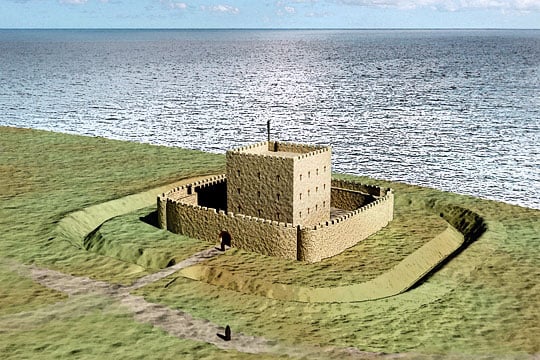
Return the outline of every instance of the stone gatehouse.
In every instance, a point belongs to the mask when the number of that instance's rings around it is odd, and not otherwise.
[[[268,141],[228,151],[226,155],[226,174],[210,178],[177,188],[158,196],[158,220],[161,228],[177,233],[215,243],[221,235],[232,246],[271,256],[315,262],[338,254],[386,226],[393,218],[394,195],[391,189],[331,179],[331,147]]]

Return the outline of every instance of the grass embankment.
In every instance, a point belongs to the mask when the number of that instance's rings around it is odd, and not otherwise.
[[[123,216],[115,217],[104,223],[83,240],[85,249],[100,254],[138,265],[150,270],[158,270],[179,262],[202,250],[209,248],[211,245],[202,241],[164,231],[155,231],[155,229],[149,229],[150,225],[141,219],[156,211],[155,206],[141,209]]]
[[[336,304],[307,304],[277,301],[251,295],[246,295],[180,277],[171,283],[170,277],[139,290],[149,300],[163,303],[220,324],[230,324],[233,331],[273,338],[287,343],[333,345],[385,352],[408,352],[429,354],[515,356],[538,353],[540,349],[538,340],[539,258],[540,211],[402,184],[375,181],[396,190],[396,220],[385,230],[338,257],[310,267],[236,251],[215,261],[217,266],[229,266],[231,270],[273,281],[313,284],[348,284],[374,278],[423,245],[447,227],[439,213],[453,204],[471,210],[486,221],[488,229],[481,237],[421,285],[399,296],[372,302]],[[142,357],[205,356],[209,357],[244,356],[233,352],[224,353],[211,346],[176,339],[148,326],[134,323],[128,315],[102,299],[69,299],[55,305],[47,305],[65,298],[62,294],[52,292],[24,279],[5,258],[113,282],[128,283],[146,273],[141,266],[158,267],[170,257],[184,256],[197,242],[177,237],[183,243],[166,255],[147,261],[131,251],[131,245],[148,253],[160,254],[174,242],[167,233],[136,221],[142,213],[114,218],[103,225],[89,242],[97,252],[117,256],[120,260],[90,252],[73,245],[57,230],[59,221],[75,211],[182,178],[223,169],[223,157],[191,151],[28,130],[1,128],[0,168],[2,176],[0,184],[0,241],[2,288],[11,286],[0,300],[0,309],[8,309],[0,319],[0,350],[4,357],[59,357],[71,353],[87,357],[101,357],[106,353]],[[458,212],[442,214],[451,222],[466,215]],[[33,301],[17,301],[29,294],[36,294]],[[155,237],[156,248],[149,247]]]

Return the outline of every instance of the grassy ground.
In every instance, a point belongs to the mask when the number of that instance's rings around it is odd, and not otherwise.
[[[156,211],[155,206],[151,208],[144,208],[126,215],[117,217],[105,222],[101,227],[85,240],[85,248],[90,251],[117,259],[125,262],[139,265],[146,269],[157,270],[179,262],[202,250],[209,248],[211,244],[165,231],[160,231],[140,219]]]
[[[340,256],[312,266],[268,258],[238,251],[214,260],[213,264],[248,276],[286,283],[340,285],[367,280],[386,270],[445,228],[438,211],[451,204],[471,209],[485,219],[489,227],[485,234],[421,285],[403,295],[372,302],[340,304],[306,304],[277,301],[227,290],[179,277],[165,288],[169,277],[138,291],[149,300],[166,304],[220,324],[230,324],[233,330],[280,340],[286,343],[333,345],[371,351],[421,353],[428,355],[518,357],[539,353],[540,246],[540,211],[407,185],[377,181],[381,185],[394,187],[396,194],[396,220],[385,230]],[[128,283],[172,259],[179,260],[209,245],[190,239],[176,237],[138,221],[148,209],[107,221],[89,240],[89,252],[73,246],[66,234],[57,232],[57,223],[68,214],[86,207],[190,176],[223,171],[224,157],[199,152],[108,140],[0,127],[0,351],[6,358],[56,358],[71,355],[95,359],[109,353],[116,357],[251,358],[237,353],[225,353],[211,346],[174,338],[149,326],[136,323],[116,306],[98,298],[75,300],[35,284],[17,270],[17,263],[31,263],[73,274],[121,283]],[[141,255],[153,254],[151,262]]]
[[[538,211],[431,190],[404,186],[396,186],[398,197],[415,197],[415,193],[433,205],[452,202],[475,210],[487,219],[489,228],[485,234],[422,285],[400,296],[371,302],[343,304],[305,304],[275,301],[250,295],[239,296],[234,292],[179,278],[167,290],[163,287],[169,278],[140,291],[150,300],[162,302],[217,321],[225,321],[238,330],[279,339],[285,342],[305,342],[359,347],[364,350],[392,352],[415,352],[464,356],[520,357],[540,352],[538,337],[540,318],[538,308],[540,296],[539,276],[540,252],[538,244],[540,229],[540,216]]]
[[[141,271],[140,267],[108,257],[80,251],[71,244],[71,240],[56,231],[56,225],[67,214],[92,205],[188,177],[219,171],[223,169],[224,157],[200,152],[109,140],[105,139],[64,135],[47,132],[8,128],[1,128],[0,172],[3,178],[0,184],[0,226],[3,232],[0,244],[0,255],[26,263],[30,262],[73,274],[90,275],[95,278],[120,282],[130,282]]]
[[[205,343],[179,339],[149,325],[134,322],[131,315],[108,299],[92,296],[77,298],[52,305],[43,304],[40,308],[32,312],[27,312],[0,317],[0,351],[3,359],[20,359],[24,358],[55,359],[75,358],[94,359],[110,358],[115,359],[265,359],[275,358],[263,354],[253,355],[221,350]]]
[[[0,352],[3,358],[63,358],[70,356],[89,358],[101,358],[111,355],[115,358],[217,358],[256,358],[252,356],[231,352],[224,352],[212,346],[174,338],[147,325],[135,323],[130,316],[103,300],[81,301],[67,300],[64,294],[49,290],[29,280],[18,267],[18,263],[33,264],[75,274],[122,283],[128,283],[146,273],[144,268],[106,256],[80,250],[56,232],[57,222],[67,214],[90,205],[117,198],[186,177],[223,170],[223,157],[199,152],[39,131],[0,127]],[[186,240],[192,246],[194,240]]]

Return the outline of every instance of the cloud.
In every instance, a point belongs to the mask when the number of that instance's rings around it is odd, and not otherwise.
[[[160,0],[160,3],[164,6],[170,9],[178,9],[183,10],[188,8],[188,6],[187,4],[183,2],[179,2],[170,0]]]
[[[331,15],[331,13],[326,11],[325,12],[321,12],[311,11],[312,12],[308,12],[304,15],[307,17],[314,18],[320,18],[327,17]]]
[[[60,0],[60,3],[63,4],[80,5],[87,3],[87,0]]]
[[[285,6],[284,9],[287,13],[292,14],[296,13],[295,12],[295,8],[290,6]]]
[[[332,0],[331,2],[343,5],[379,7],[393,7],[403,9],[429,8],[447,11],[453,11],[477,9],[491,9],[506,10],[529,11],[540,11],[540,0]]]
[[[220,5],[204,6],[204,5],[200,7],[202,11],[218,12],[232,14],[237,14],[240,12],[239,8],[227,5],[226,5],[218,4]]]
[[[187,8],[187,4],[182,2],[171,2],[169,6],[172,8],[179,9],[185,9]]]

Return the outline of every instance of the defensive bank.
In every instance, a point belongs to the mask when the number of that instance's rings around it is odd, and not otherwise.
[[[175,188],[157,197],[158,221],[162,229],[215,243],[219,239],[223,244],[271,256],[314,262],[336,255],[383,228],[393,219],[394,196],[391,189],[340,180],[331,180],[331,147],[272,141],[267,141],[228,151],[226,155],[226,174],[212,177],[184,186]]]

